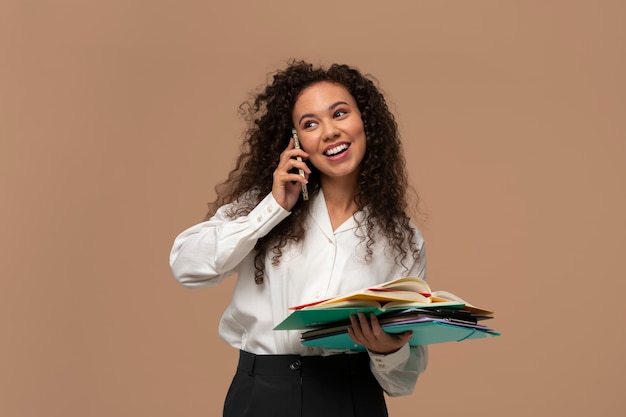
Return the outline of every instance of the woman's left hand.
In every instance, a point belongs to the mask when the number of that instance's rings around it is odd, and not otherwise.
[[[370,312],[369,321],[363,313],[358,313],[358,316],[350,316],[351,325],[348,329],[348,333],[354,342],[367,348],[370,352],[378,354],[390,354],[395,352],[408,343],[412,336],[412,332],[408,331],[400,334],[391,334],[384,331],[377,318],[373,313]]]

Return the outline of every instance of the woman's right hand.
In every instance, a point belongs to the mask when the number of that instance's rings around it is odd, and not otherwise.
[[[279,163],[273,174],[273,180],[272,193],[274,198],[285,210],[290,211],[299,199],[302,189],[302,184],[308,184],[308,177],[311,172],[309,168],[304,161],[299,161],[295,158],[299,156],[303,159],[308,158],[308,154],[301,149],[295,149],[293,139],[291,139],[287,148],[281,153]],[[299,175],[297,169],[302,169],[305,174],[305,178]],[[295,168],[296,172],[290,172]]]

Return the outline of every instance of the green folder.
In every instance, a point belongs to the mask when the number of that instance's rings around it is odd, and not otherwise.
[[[426,320],[412,323],[394,324],[383,325],[383,328],[390,333],[401,333],[409,330],[413,331],[413,336],[409,343],[411,346],[424,345],[456,341],[461,341],[499,336],[501,334],[490,329],[487,330],[459,324],[445,322],[445,320],[433,319]],[[313,347],[321,347],[329,349],[345,349],[359,351],[365,351],[364,347],[354,343],[345,330],[338,333],[326,335],[304,340],[302,341],[303,345]]]
[[[359,312],[365,313],[366,315],[372,312],[377,315],[391,311],[406,310],[408,307],[400,307],[383,310],[377,307],[337,307],[311,308],[311,307],[293,311],[290,315],[274,328],[274,330],[291,330],[304,329],[316,327],[330,323],[348,320],[351,315],[355,315]],[[430,304],[420,305],[419,309],[436,309],[444,307],[449,308],[462,308],[465,304],[454,302],[439,302]]]

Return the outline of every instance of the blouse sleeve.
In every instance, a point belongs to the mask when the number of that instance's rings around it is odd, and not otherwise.
[[[416,384],[418,378],[425,370],[428,359],[428,351],[425,345],[411,347],[407,344],[398,351],[392,354],[386,355],[380,355],[370,352],[370,367],[373,374],[385,392],[390,396],[397,396],[408,395],[412,393]]]
[[[184,231],[175,239],[170,256],[170,266],[176,280],[185,286],[191,288],[212,286],[220,282],[223,278],[232,274],[233,270],[253,249],[258,239],[264,236],[290,214],[279,205],[270,193],[247,215],[232,219],[226,215],[229,205],[221,207],[211,219],[191,227]]]

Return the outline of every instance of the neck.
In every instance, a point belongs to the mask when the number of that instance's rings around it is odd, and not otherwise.
[[[351,206],[358,189],[356,178],[349,178],[343,177],[339,178],[335,177],[323,177],[321,181],[321,187],[326,200],[331,202],[339,207],[347,207]]]
[[[349,180],[346,178],[327,178],[322,181],[321,186],[333,228],[335,229],[356,212],[358,208],[354,198],[357,191],[357,185],[355,180]]]

